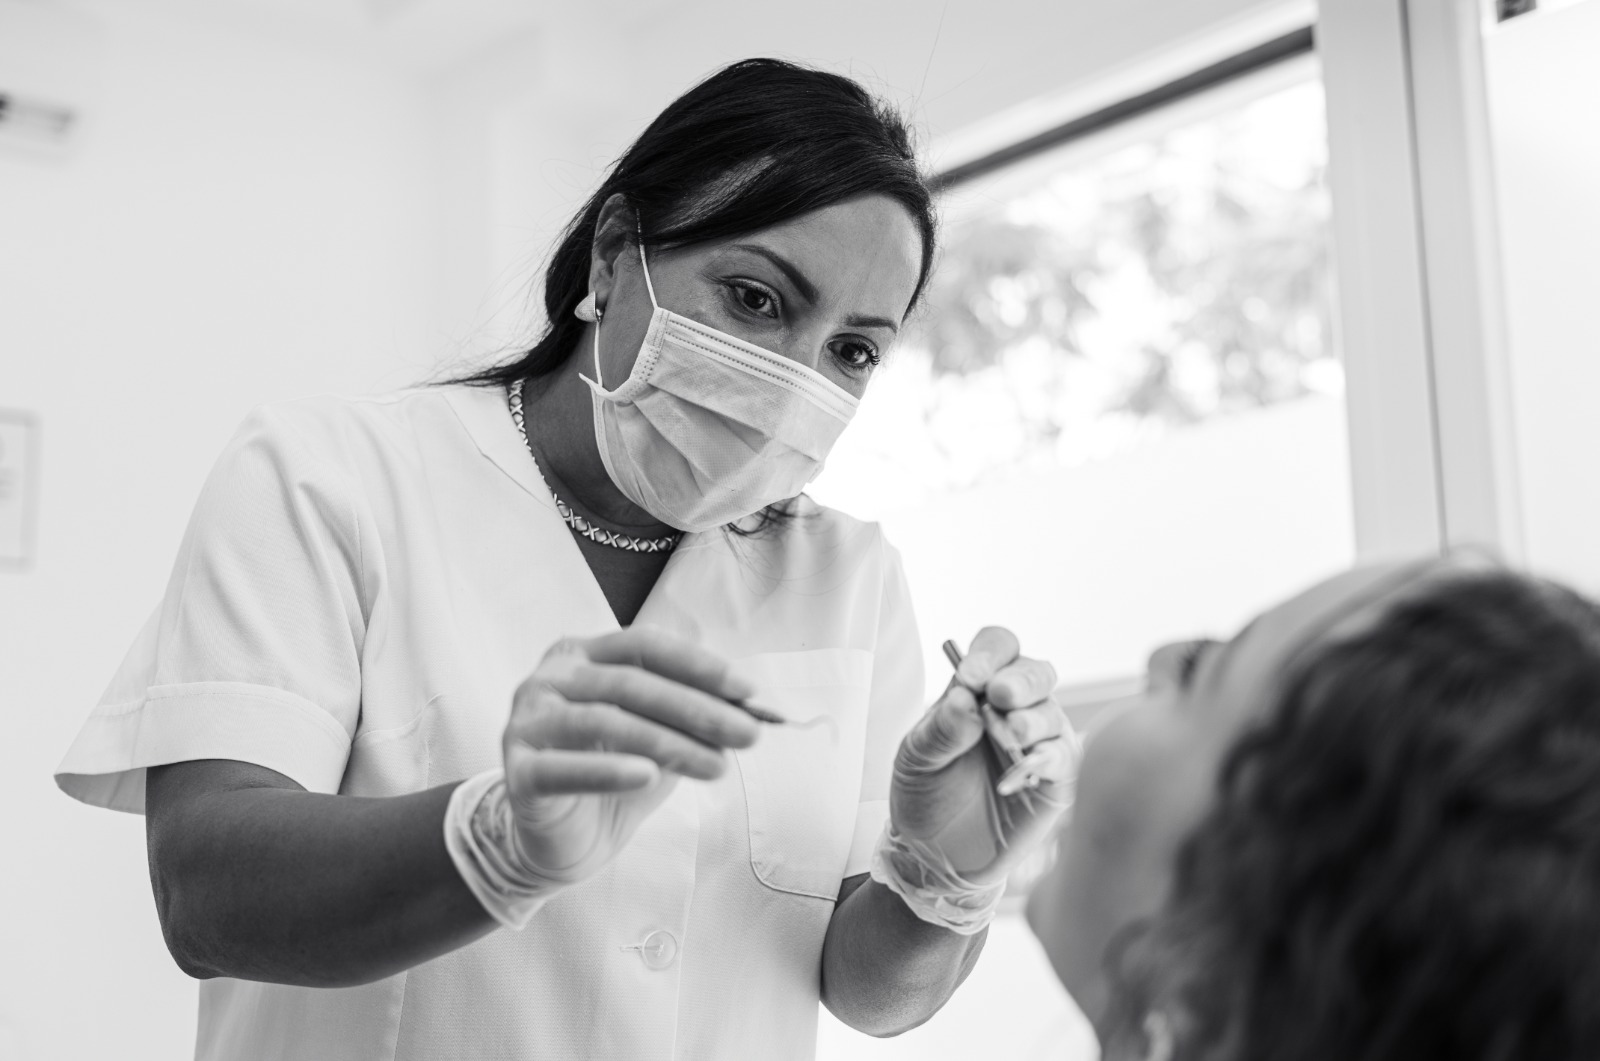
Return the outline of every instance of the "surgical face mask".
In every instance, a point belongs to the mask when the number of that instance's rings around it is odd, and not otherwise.
[[[668,310],[657,304],[641,244],[639,253],[654,314],[628,379],[610,391],[603,386],[596,324],[594,380],[583,377],[591,389],[597,447],[611,480],[627,498],[662,522],[684,531],[704,530],[733,521],[795,495],[821,471],[827,454],[858,407],[858,399],[811,368]]]

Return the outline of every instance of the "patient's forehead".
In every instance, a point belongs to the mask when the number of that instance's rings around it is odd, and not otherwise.
[[[1466,566],[1449,559],[1431,559],[1366,566],[1329,578],[1259,616],[1195,680],[1194,700],[1218,709],[1237,722],[1259,714],[1273,697],[1277,678],[1299,653],[1327,639],[1353,635],[1379,621],[1394,602],[1437,580],[1458,574]]]

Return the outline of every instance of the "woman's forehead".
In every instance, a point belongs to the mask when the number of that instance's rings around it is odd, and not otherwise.
[[[832,300],[871,305],[869,312],[900,318],[920,276],[922,263],[921,234],[906,207],[885,196],[869,195],[846,200],[716,244],[714,254],[727,254],[756,245],[790,260],[822,295]]]

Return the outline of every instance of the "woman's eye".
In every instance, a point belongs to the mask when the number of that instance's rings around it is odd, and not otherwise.
[[[881,359],[879,353],[871,346],[863,343],[846,341],[834,344],[834,355],[845,367],[855,371],[864,371],[878,365]]]
[[[768,289],[747,283],[730,283],[729,286],[735,298],[743,309],[761,316],[775,318],[778,314],[778,301],[776,295]]]

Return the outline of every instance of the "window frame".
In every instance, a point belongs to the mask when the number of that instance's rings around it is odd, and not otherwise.
[[[1503,294],[1481,50],[1481,8],[1460,0],[1327,0],[1319,17],[1319,41],[1328,107],[1336,264],[1349,389],[1358,555],[1366,558],[1433,553],[1468,545],[1487,548],[1515,565],[1523,555]]]
[[[1151,50],[1146,60],[996,120],[994,130],[969,130],[934,146],[942,164],[934,181],[943,190],[1068,143],[1142,121],[1238,79],[1305,55],[1313,38],[1327,102],[1338,325],[1345,368],[1356,549],[1359,561],[1432,554],[1465,544],[1488,548],[1513,564],[1523,559],[1509,372],[1481,51],[1481,21],[1493,15],[1480,4],[1458,0],[1326,0],[1319,9],[1300,0],[1288,0],[1220,25],[1202,39]]]
[[[934,147],[943,164],[933,182],[942,192],[1071,143],[1184,109],[1180,104],[1316,51],[1328,114],[1330,194],[1339,303],[1335,315],[1345,374],[1357,562],[1440,553],[1462,544],[1486,547],[1514,564],[1522,555],[1507,347],[1482,67],[1479,5],[1455,0],[1325,0],[1320,9],[1291,0],[1261,11],[1252,21],[1219,25],[1208,38],[1152,52],[1147,61],[995,122],[1005,138],[978,129]],[[1083,722],[1137,686],[1133,678],[1057,691]]]

